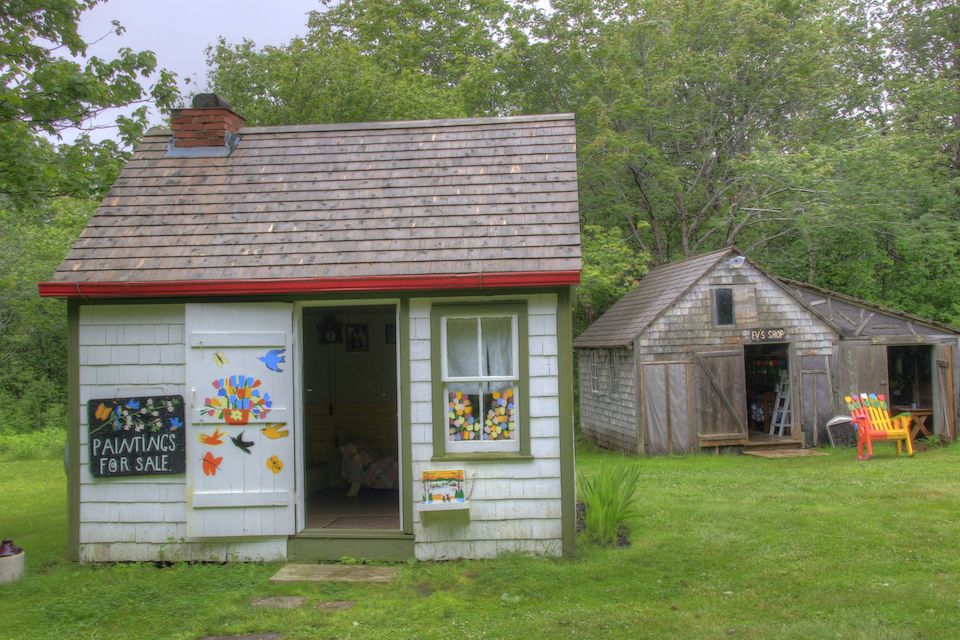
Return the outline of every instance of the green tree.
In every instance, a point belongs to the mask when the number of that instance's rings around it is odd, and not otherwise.
[[[96,4],[96,0],[10,0],[0,8],[0,196],[0,360],[0,391],[7,406],[0,416],[0,429],[31,429],[48,425],[64,426],[66,390],[65,313],[61,301],[39,299],[35,283],[49,278],[113,179],[146,125],[148,101],[165,110],[178,97],[172,74],[157,70],[154,54],[123,48],[113,60],[86,56],[86,44],[76,30],[81,13]],[[94,118],[115,107],[134,106],[132,113],[116,117],[117,139],[94,142],[88,134]],[[82,133],[71,143],[62,142],[61,135],[70,128]],[[140,85],[156,74],[148,89]],[[122,33],[122,26],[114,24],[115,33]]]
[[[232,45],[222,39],[208,50],[209,79],[212,90],[227,100],[233,109],[253,125],[376,121],[380,120],[462,116],[455,88],[446,87],[419,73],[394,73],[383,68],[373,59],[360,51],[356,44],[349,41],[310,37],[295,39],[285,46],[257,48],[251,40]]]
[[[679,3],[672,0],[588,1],[554,2],[554,12],[541,17],[536,32],[540,40],[524,52],[531,65],[552,64],[553,74],[537,68],[528,73],[530,106],[552,94],[563,95],[570,103],[553,105],[578,111],[581,164],[582,207],[589,221],[623,227],[632,241],[658,264],[735,242],[750,228],[777,229],[765,212],[767,200],[784,189],[803,188],[799,185],[772,183],[762,174],[752,174],[744,161],[756,153],[758,140],[773,139],[782,150],[797,147],[834,126],[840,109],[859,99],[847,82],[849,40],[857,25],[828,1],[798,3],[760,0],[713,0]],[[567,84],[565,92],[550,89],[556,83]]]
[[[631,289],[635,288],[640,277],[646,273],[649,257],[644,254],[638,255],[624,238],[621,229],[614,227],[607,228],[597,225],[585,225],[582,229],[583,266],[580,285],[577,291],[577,304],[574,321],[574,330],[578,333],[586,328]]]
[[[125,157],[124,150],[138,140],[146,123],[148,101],[165,110],[178,97],[172,74],[159,70],[157,79],[146,91],[139,82],[157,71],[155,56],[150,52],[136,52],[124,47],[113,60],[86,56],[86,45],[76,30],[80,14],[96,4],[99,0],[11,0],[0,9],[0,93],[0,193],[13,205],[34,204],[46,197],[65,195],[99,196],[112,181]],[[55,143],[66,129],[84,129],[94,117],[113,107],[139,105],[131,114],[117,117],[119,141],[92,142],[85,133],[73,144]],[[115,22],[115,33],[122,34],[123,28]]]

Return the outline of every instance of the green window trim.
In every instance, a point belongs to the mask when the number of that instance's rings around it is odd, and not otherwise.
[[[523,302],[504,302],[449,304],[434,304],[431,308],[431,374],[433,414],[433,461],[520,461],[533,459],[530,452],[529,389],[529,340],[527,303]],[[446,448],[447,438],[447,402],[444,392],[445,383],[442,377],[442,363],[441,324],[444,317],[515,315],[518,323],[517,340],[518,361],[517,396],[516,404],[519,415],[519,451],[509,451],[448,452]]]

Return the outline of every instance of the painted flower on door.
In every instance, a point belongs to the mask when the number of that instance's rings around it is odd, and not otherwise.
[[[258,379],[240,374],[214,380],[211,384],[216,391],[216,395],[204,399],[204,407],[200,410],[202,414],[224,420],[227,424],[238,425],[246,425],[251,418],[262,419],[269,413],[272,403],[269,393],[264,393],[260,388],[262,382]]]

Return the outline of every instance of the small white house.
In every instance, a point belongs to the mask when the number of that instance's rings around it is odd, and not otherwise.
[[[70,363],[69,530],[71,552],[79,561],[336,559],[345,555],[386,559],[486,558],[508,551],[556,555],[572,551],[575,535],[571,306],[581,267],[573,115],[248,128],[217,96],[204,95],[173,117],[173,131],[150,131],[51,281],[39,284],[41,295],[68,299]]]

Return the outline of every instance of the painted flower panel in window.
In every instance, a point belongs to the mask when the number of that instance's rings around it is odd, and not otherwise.
[[[479,413],[479,385],[473,384],[453,385],[447,388],[447,404],[448,440],[453,441],[472,441],[481,439],[481,422],[478,417]]]
[[[493,391],[484,397],[484,407],[486,411],[483,430],[483,440],[513,440],[516,433],[516,410],[515,403],[516,397],[513,388],[508,387],[497,391]]]

